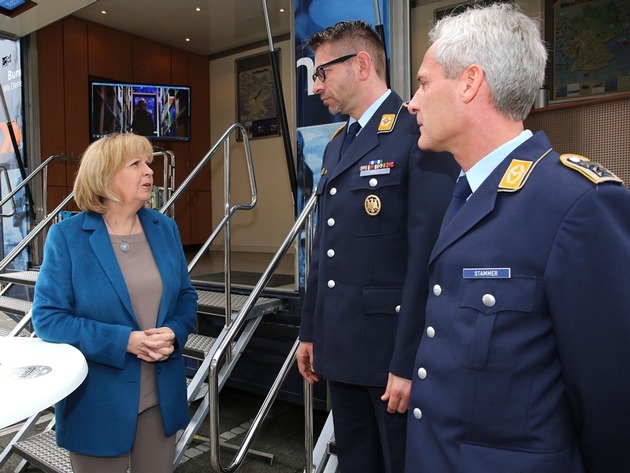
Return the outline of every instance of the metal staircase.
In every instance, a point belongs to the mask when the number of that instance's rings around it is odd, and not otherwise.
[[[226,209],[225,216],[189,264],[188,268],[189,274],[222,230],[225,235],[225,292],[218,292],[198,289],[198,314],[220,317],[224,320],[224,328],[216,338],[194,333],[190,335],[184,349],[184,355],[197,364],[194,376],[188,379],[188,404],[199,401],[189,425],[178,434],[175,466],[179,463],[213,404],[218,406],[218,393],[225,383],[256,329],[265,315],[277,312],[285,307],[288,302],[280,298],[261,297],[261,293],[278,265],[279,258],[273,260],[250,296],[231,293],[230,230],[231,217],[236,211],[253,209],[257,199],[252,158],[246,131],[239,123],[231,126],[191,173],[177,190],[167,184],[167,167],[169,180],[174,178],[174,165],[165,165],[165,203],[160,209],[161,213],[170,214],[174,202],[220,147],[225,147],[226,173]],[[15,249],[0,262],[0,283],[4,286],[0,294],[0,309],[17,323],[10,331],[0,332],[0,336],[33,336],[30,321],[32,303],[29,296],[25,298],[14,298],[7,294],[20,286],[30,289],[27,294],[32,293],[37,279],[38,270],[4,272],[10,262],[50,225],[73,198],[71,193],[56,209],[39,223]],[[0,454],[0,469],[13,452],[24,459],[15,471],[22,471],[27,462],[46,472],[55,473],[71,473],[68,452],[56,446],[53,419],[40,434],[32,435],[32,430],[44,412],[40,412],[25,421],[6,448]],[[231,134],[238,131],[243,135],[250,176],[252,198],[249,204],[231,205],[229,191],[229,139]],[[52,160],[59,157],[51,157],[21,183],[25,185]],[[17,187],[0,203],[0,207],[19,190]],[[209,395],[208,380],[210,375],[213,396]],[[175,157],[169,154],[164,156],[171,164]]]

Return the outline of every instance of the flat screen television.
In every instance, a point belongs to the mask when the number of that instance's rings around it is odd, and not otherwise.
[[[190,87],[180,86],[114,82],[91,80],[89,84],[90,126],[90,140],[96,140],[111,133],[131,132],[145,136],[152,140],[167,140],[190,141]]]

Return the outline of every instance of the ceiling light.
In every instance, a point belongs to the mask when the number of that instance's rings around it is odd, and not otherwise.
[[[105,10],[101,10],[101,14],[103,14],[103,15],[107,14],[107,11]]]
[[[186,43],[187,42],[190,42],[191,41],[190,38],[185,38]]]
[[[201,10],[201,8],[199,7],[197,7],[194,9],[198,12],[202,11]]]

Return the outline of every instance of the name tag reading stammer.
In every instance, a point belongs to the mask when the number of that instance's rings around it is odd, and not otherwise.
[[[511,278],[511,268],[463,268],[463,279],[506,279]]]

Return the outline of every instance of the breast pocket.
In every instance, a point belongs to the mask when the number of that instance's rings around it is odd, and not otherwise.
[[[407,190],[402,181],[403,170],[402,166],[391,168],[388,174],[365,176],[356,175],[352,176],[350,184],[352,199],[353,213],[356,217],[353,222],[352,230],[355,235],[362,236],[373,236],[393,233],[401,229],[406,203]]]
[[[533,311],[537,283],[536,279],[511,278],[503,280],[461,280],[459,305],[455,319],[453,330],[454,341],[452,346],[453,356],[460,365],[467,368],[481,370],[507,370],[514,366],[527,333],[526,327],[528,314]]]

